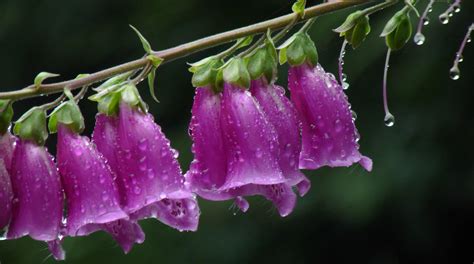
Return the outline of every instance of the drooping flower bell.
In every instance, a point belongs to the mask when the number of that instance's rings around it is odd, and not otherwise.
[[[144,239],[140,226],[134,222],[128,222],[128,215],[121,209],[118,190],[111,171],[103,157],[87,137],[78,135],[84,130],[84,122],[79,108],[72,98],[58,107],[51,115],[49,128],[52,133],[58,132],[58,140],[57,157],[58,167],[65,191],[67,204],[67,212],[65,224],[65,236],[84,236],[96,231],[103,230],[111,234],[127,253],[130,249],[134,242],[142,243]],[[131,233],[123,238],[121,234]]]
[[[12,218],[7,233],[7,239],[14,239],[29,235],[33,239],[49,242],[57,240],[59,235],[63,211],[63,193],[59,176],[52,157],[43,145],[47,137],[45,112],[42,108],[34,107],[19,119],[15,125],[14,132],[19,138],[14,151],[11,167],[11,180],[14,196],[12,214]]]
[[[306,33],[300,32],[301,36],[292,42],[285,44],[282,50],[290,64],[289,77],[289,89],[291,93],[291,100],[295,105],[302,122],[302,148],[299,165],[300,169],[315,169],[325,166],[335,167],[348,166],[358,162],[369,172],[372,168],[372,160],[360,154],[358,142],[359,136],[353,120],[349,103],[341,85],[337,82],[332,74],[326,73],[322,67],[317,63],[317,52],[313,42]],[[304,48],[296,49],[299,45]]]
[[[288,215],[293,209],[296,201],[296,197],[291,188],[291,180],[287,179],[280,168],[278,134],[265,115],[258,103],[248,90],[240,87],[249,85],[249,75],[240,58],[234,58],[223,70],[224,80],[223,91],[216,91],[215,87],[197,87],[194,100],[190,130],[193,143],[194,160],[186,176],[194,191],[204,198],[211,200],[222,200],[235,199],[238,207],[245,212],[250,206],[243,196],[256,195],[262,195],[273,202],[282,216]]]
[[[0,159],[0,232],[4,228],[9,224],[11,218],[12,208],[13,194],[11,185],[9,172],[8,172],[2,159]]]
[[[12,213],[12,209],[13,195],[10,177],[10,169],[12,156],[15,145],[15,137],[12,136],[9,131],[9,126],[11,121],[12,113],[11,104],[3,100],[0,100],[0,233],[9,224]]]
[[[135,86],[127,84],[118,90],[99,100],[99,109],[101,113],[97,116],[93,139],[99,150],[108,161],[111,168],[117,177],[117,182],[121,196],[121,203],[125,211],[135,220],[153,217],[170,226],[181,230],[194,231],[198,228],[199,210],[196,199],[191,192],[184,187],[184,180],[177,159],[177,152],[171,148],[169,140],[165,137],[160,128],[154,121],[152,115],[148,114]],[[117,104],[110,104],[110,97],[117,97]]]

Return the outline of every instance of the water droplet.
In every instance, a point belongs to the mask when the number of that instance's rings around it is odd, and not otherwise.
[[[134,189],[134,193],[138,195],[139,193],[140,195],[141,191],[140,187],[136,186]]]
[[[346,81],[347,80],[347,76],[344,72],[342,75],[342,81]]]
[[[428,11],[429,13],[433,11],[432,7],[429,7]]]
[[[348,89],[350,85],[346,82],[343,82],[342,86],[343,90],[347,90]]]
[[[139,149],[143,151],[145,151],[147,148],[147,144],[146,139],[144,139],[140,141],[139,144]]]
[[[468,43],[472,42],[471,41],[471,37],[468,37],[467,42]]]
[[[428,17],[424,17],[423,20],[423,25],[425,25],[425,26],[429,24],[429,22],[430,22]]]
[[[395,118],[391,113],[387,113],[384,119],[384,122],[387,127],[391,127],[394,126],[395,122]]]
[[[453,16],[453,12],[451,11],[449,12],[448,13],[448,17],[452,17]]]
[[[461,11],[461,7],[460,6],[456,4],[457,5],[454,5],[452,6],[455,13],[459,13]]]
[[[459,54],[455,57],[457,57],[457,61],[459,62],[463,62],[463,56],[460,54]]]
[[[425,36],[420,32],[417,32],[414,37],[414,40],[415,44],[420,45],[424,44],[425,40]]]
[[[352,119],[354,122],[357,118],[358,117],[356,112],[352,110],[351,111]]]
[[[439,18],[440,22],[443,24],[448,24],[449,22],[449,16],[446,14],[444,13],[440,15]]]
[[[77,156],[81,156],[82,154],[82,150],[80,148],[76,148],[75,150],[74,148],[74,154]]]
[[[460,77],[460,71],[458,67],[457,66],[453,66],[450,70],[449,74],[451,79],[454,80],[458,80]]]

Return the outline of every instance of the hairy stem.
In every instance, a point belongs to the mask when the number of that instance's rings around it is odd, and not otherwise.
[[[239,38],[264,32],[269,29],[279,29],[284,27],[294,20],[297,14],[293,13],[244,27],[214,35],[164,50],[152,52],[154,55],[164,59],[164,63],[186,56],[199,51],[232,41]],[[89,75],[83,78],[42,85],[38,88],[32,85],[19,90],[0,93],[0,99],[7,99],[18,100],[48,94],[62,92],[65,87],[72,90],[101,81],[118,74],[144,67],[148,62],[148,58],[141,58],[100,71]],[[300,22],[323,14],[360,4],[373,2],[370,0],[341,0],[328,3],[321,4],[307,8],[305,11],[305,18],[297,20]]]

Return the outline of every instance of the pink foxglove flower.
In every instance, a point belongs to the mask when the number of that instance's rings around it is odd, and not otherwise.
[[[0,135],[0,200],[0,231],[7,226],[10,221],[12,212],[12,207],[13,195],[10,177],[10,170],[12,155],[14,150],[16,138],[7,131],[4,135]]]
[[[132,107],[123,101],[120,105],[118,117],[108,116],[101,114],[97,116],[96,125],[94,130],[93,139],[99,150],[109,162],[111,168],[117,177],[117,183],[120,191],[122,204],[125,211],[135,220],[154,217],[166,224],[180,230],[193,231],[197,230],[199,215],[199,209],[193,194],[184,188],[184,180],[177,159],[177,152],[170,147],[170,141],[165,137],[160,128],[154,121],[152,116]]]
[[[289,87],[291,94],[291,99],[295,105],[302,121],[302,150],[300,156],[300,168],[305,169],[315,169],[325,166],[335,167],[344,166],[349,166],[355,163],[360,163],[366,170],[371,171],[372,167],[372,163],[371,159],[360,154],[358,142],[359,136],[353,120],[347,97],[344,93],[342,87],[335,79],[333,75],[326,73],[322,67],[318,65],[314,68],[305,63],[299,66],[291,67],[289,73]]]
[[[193,146],[194,160],[186,176],[189,183],[200,196],[210,200],[221,200],[236,199],[236,204],[242,211],[246,211],[250,205],[242,196],[255,195],[262,195],[273,202],[283,217],[292,212],[296,198],[280,168],[278,157],[279,150],[278,141],[278,135],[273,127],[265,117],[261,108],[249,92],[225,83],[224,93],[214,93],[210,88],[204,87],[197,88],[192,112],[193,116],[190,127],[190,131],[194,142]]]
[[[52,157],[47,151],[45,147],[38,145],[32,141],[20,139],[16,145],[13,157],[11,171],[11,180],[14,194],[12,219],[8,229],[7,238],[12,239],[19,238],[28,235],[36,240],[47,241],[51,241],[56,240],[59,234],[63,211],[63,193],[59,176]]]

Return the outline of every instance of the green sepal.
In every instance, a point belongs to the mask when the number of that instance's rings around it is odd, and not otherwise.
[[[356,24],[359,18],[363,16],[363,12],[359,10],[359,11],[354,12],[349,15],[348,16],[344,22],[337,28],[332,31],[339,33],[343,33],[348,31],[353,28]]]
[[[37,90],[42,84],[42,83],[45,79],[59,76],[59,74],[52,73],[46,72],[41,72],[35,77],[34,81],[34,85]]]
[[[106,81],[96,88],[92,89],[95,91],[97,91],[99,92],[106,89],[120,84],[126,81],[133,73],[133,71],[127,71],[129,72],[122,73],[110,78]]]
[[[153,65],[151,70],[149,74],[148,75],[148,84],[150,93],[152,97],[155,101],[159,103],[159,101],[155,93],[155,88],[154,84],[156,73],[157,68],[159,67],[164,60],[164,59],[154,55],[148,55],[147,58],[152,64]]]
[[[247,89],[250,85],[250,75],[247,69],[247,67],[243,59],[239,57],[234,57],[221,67],[222,69],[222,75],[224,82],[236,85]]]
[[[11,100],[4,100],[0,99],[0,135],[1,135],[5,134],[8,130],[10,126],[13,115],[14,114]]]
[[[239,49],[247,46],[251,44],[253,40],[254,35],[250,35],[250,36],[243,37],[238,39],[237,42],[238,43],[240,44],[235,48],[238,49]]]
[[[138,36],[142,44],[144,49],[147,54],[151,54],[153,51],[150,44],[146,39],[139,31],[139,30],[134,27],[135,26],[129,25],[135,32]]]
[[[292,6],[292,11],[297,14],[302,18],[304,17],[306,2],[306,0],[297,0]]]
[[[264,76],[269,83],[273,81],[276,77],[278,60],[277,62],[277,54],[276,49],[273,42],[271,38],[267,34],[267,38],[265,42],[265,46],[259,49],[247,58],[247,66],[251,79],[254,80],[258,79],[263,76]]]
[[[318,55],[316,47],[314,43],[308,34],[304,32],[297,32],[281,46],[279,47],[280,51],[279,56],[279,60],[280,64],[284,64],[286,62],[293,66],[297,66],[304,63],[308,63],[315,67],[318,61]]]
[[[407,12],[400,19],[398,24],[396,28],[389,33],[385,38],[386,42],[386,45],[393,51],[395,51],[401,49],[408,42],[411,37],[412,33],[412,26],[410,18]]]
[[[407,15],[405,10],[403,9],[394,14],[386,24],[381,34],[380,33],[380,37],[385,37],[394,31],[398,26],[403,18],[403,17]]]
[[[356,24],[351,30],[352,31],[350,35],[350,42],[347,37],[346,40],[352,45],[353,49],[355,49],[360,46],[361,43],[365,40],[366,36],[370,33],[371,29],[368,16],[363,16],[358,19],[358,20]]]
[[[75,101],[70,99],[60,105],[50,114],[49,119],[48,126],[50,133],[57,133],[58,124],[62,124],[67,126],[74,132],[79,134],[83,132],[84,128],[85,128],[84,119],[79,107]]]
[[[21,116],[15,123],[13,131],[15,135],[19,137],[24,140],[30,140],[41,146],[43,145],[48,137],[48,134],[46,124],[46,113],[44,109],[40,107],[34,107]]]
[[[121,99],[121,94],[118,92],[111,92],[98,100],[98,110],[99,112],[108,116],[114,116],[118,114],[120,101]]]
[[[192,85],[195,87],[214,86],[215,84],[219,69],[223,64],[222,60],[214,56],[211,56],[195,63],[191,64],[189,71],[193,73],[192,80]]]
[[[144,101],[142,99],[135,85],[131,83],[127,83],[129,84],[126,84],[117,91],[121,94],[121,102],[123,102],[127,104],[133,108],[140,108],[145,114],[148,110],[148,107]]]

